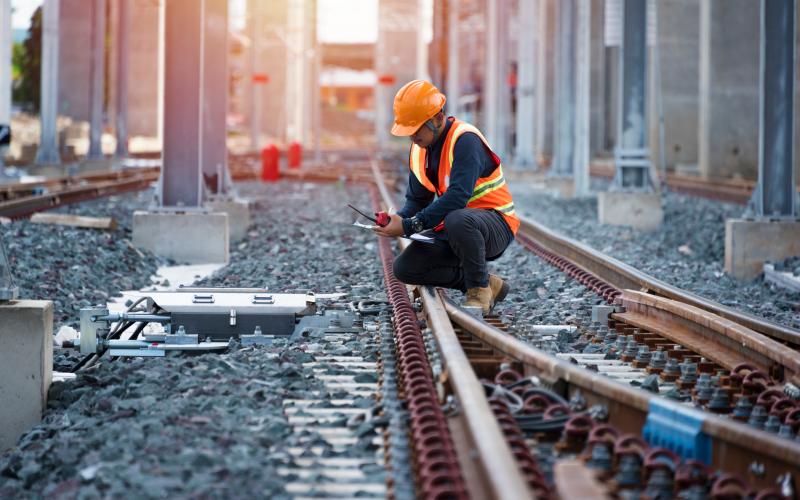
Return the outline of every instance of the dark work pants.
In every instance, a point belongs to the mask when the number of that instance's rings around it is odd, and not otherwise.
[[[511,242],[513,237],[501,214],[491,210],[465,208],[451,212],[445,218],[445,234],[438,234],[434,244],[430,244],[413,241],[394,261],[393,273],[401,281],[408,284],[437,286],[465,291],[469,288],[488,286],[487,260],[493,260],[501,256]]]

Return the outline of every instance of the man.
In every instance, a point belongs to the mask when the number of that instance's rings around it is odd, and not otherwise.
[[[405,283],[458,289],[466,293],[465,306],[479,307],[487,315],[496,303],[504,299],[510,286],[499,277],[488,274],[486,262],[499,258],[511,242],[519,226],[519,220],[515,215],[513,201],[503,176],[500,159],[490,148],[485,138],[474,126],[443,114],[446,98],[433,84],[416,79],[403,86],[394,98],[394,123],[390,133],[396,136],[409,136],[412,142],[409,158],[410,173],[405,206],[392,216],[389,225],[374,230],[380,235],[394,237],[432,230],[433,244],[413,241],[395,261],[393,270],[396,277]]]

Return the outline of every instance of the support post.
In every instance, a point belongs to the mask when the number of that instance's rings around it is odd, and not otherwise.
[[[116,39],[117,57],[117,70],[116,109],[115,126],[116,146],[115,157],[120,158],[128,157],[128,106],[129,102],[128,85],[129,74],[130,46],[130,0],[118,0],[118,6],[117,11],[118,15]]]
[[[646,142],[646,75],[647,67],[646,22],[647,2],[639,0],[623,0],[620,75],[620,92],[618,120],[618,142],[615,152],[615,161],[616,171],[612,189],[620,190],[651,191],[650,166],[649,152]]]
[[[105,92],[105,46],[106,24],[106,0],[93,0],[92,7],[92,28],[89,96],[90,114],[90,141],[87,159],[92,160],[98,160],[103,158],[102,145],[103,123],[103,108]]]
[[[537,161],[540,165],[547,164],[553,155],[554,103],[554,92],[555,32],[555,0],[538,0],[537,39],[538,44],[536,52],[537,69],[536,76],[536,123],[535,127],[536,139],[535,150],[538,156]]]
[[[591,23],[592,10],[591,5],[592,0],[577,0],[576,69],[575,126],[574,136],[575,144],[574,162],[573,166],[574,196],[585,196],[589,194],[590,186],[589,168],[590,160],[590,129],[591,119],[590,115],[591,99]]]
[[[458,116],[459,112],[458,102],[460,98],[460,70],[459,66],[460,32],[460,27],[459,0],[447,0],[448,20],[448,33],[447,50],[448,56],[447,73],[446,106],[449,115]]]
[[[518,35],[518,77],[516,117],[515,166],[530,168],[534,166],[535,162],[534,151],[535,91],[536,41],[537,25],[536,2],[532,0],[519,2],[518,13],[519,30]]]
[[[259,153],[261,149],[261,138],[262,93],[266,84],[263,80],[264,68],[261,50],[262,38],[261,19],[263,15],[261,9],[262,2],[258,0],[249,0],[247,6],[247,15],[251,45],[250,46],[250,80],[248,84],[251,88],[250,123],[250,138],[251,150]]]
[[[510,93],[507,83],[507,76],[509,71],[508,42],[508,19],[509,5],[507,0],[497,0],[486,3],[487,29],[486,37],[487,41],[487,54],[483,101],[484,101],[485,133],[488,141],[493,150],[502,158],[508,154],[509,150],[508,139],[511,110]]]
[[[40,80],[40,140],[35,163],[39,165],[58,165],[60,160],[57,137],[59,51],[59,20],[60,0],[44,0],[42,19],[42,52]]]
[[[228,2],[223,0],[205,0],[202,40],[202,115],[202,156],[201,163],[205,187],[209,193],[222,194],[228,192],[227,177],[227,128],[228,88]]]
[[[11,10],[11,0],[0,0],[0,169],[4,167],[4,159],[6,148],[3,143],[10,140],[11,128],[11,84],[12,78],[11,74],[12,64],[12,42],[11,31],[12,27]],[[2,170],[0,170],[0,178],[2,176]],[[9,137],[4,137],[7,133]]]
[[[746,214],[756,219],[730,219],[726,221],[725,246],[725,271],[739,279],[752,279],[762,274],[764,262],[780,260],[800,254],[800,225],[794,168],[794,121],[796,0],[762,0],[760,6],[760,74],[759,125],[759,180]]]
[[[549,174],[554,177],[572,177],[573,173],[575,144],[575,24],[577,0],[558,0],[556,7],[556,48],[554,52],[555,58],[553,65],[556,77],[555,84],[555,117],[554,158]]]

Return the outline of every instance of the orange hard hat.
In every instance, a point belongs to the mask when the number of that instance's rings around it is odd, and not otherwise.
[[[413,134],[428,120],[442,110],[447,99],[432,83],[422,80],[413,80],[400,88],[395,97],[393,106],[394,114],[394,122],[390,132],[396,136],[409,136]]]

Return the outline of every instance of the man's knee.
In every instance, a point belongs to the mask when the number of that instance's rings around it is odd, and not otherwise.
[[[412,272],[410,263],[407,258],[404,258],[404,254],[401,253],[400,255],[396,257],[393,263],[393,273],[395,277],[402,282],[407,284],[411,284],[413,274]]]

